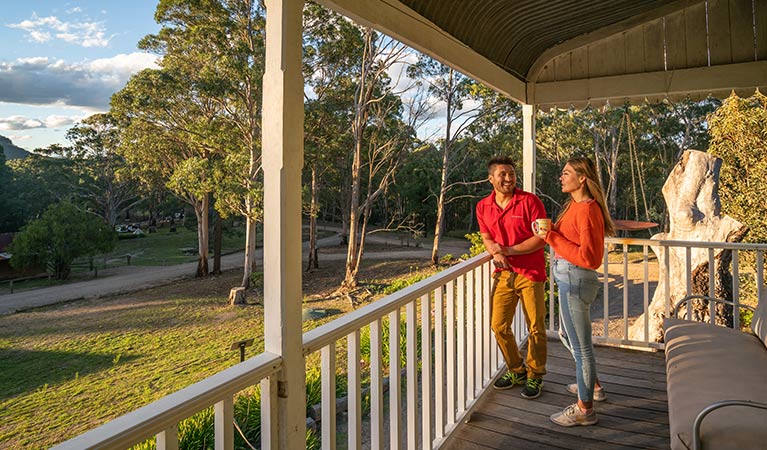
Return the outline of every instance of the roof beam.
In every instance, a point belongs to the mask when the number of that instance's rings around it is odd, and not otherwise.
[[[593,101],[617,100],[661,96],[676,96],[692,93],[705,93],[743,89],[753,89],[767,86],[767,61],[751,62],[707,67],[624,75],[556,82],[537,83],[531,91],[535,93],[532,102],[541,105],[553,105],[564,106]]]
[[[651,11],[631,17],[625,20],[616,23],[576,37],[561,43],[546,50],[538,57],[531,67],[527,75],[527,80],[533,82],[537,80],[540,73],[548,62],[556,57],[576,49],[593,43],[633,28],[640,25],[660,18],[671,14],[692,5],[702,2],[704,0],[676,0]]]
[[[376,29],[445,64],[507,96],[521,103],[527,103],[525,82],[520,80],[461,42],[416,12],[396,0],[316,0],[321,4],[359,23]]]

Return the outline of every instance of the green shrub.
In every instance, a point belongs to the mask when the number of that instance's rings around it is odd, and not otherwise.
[[[13,256],[10,260],[12,267],[22,270],[33,269],[46,270],[57,279],[67,279],[71,272],[72,263],[79,257],[111,251],[115,244],[115,232],[96,216],[79,210],[76,206],[68,202],[62,202],[48,207],[41,217],[26,225],[7,249]]]
[[[464,259],[476,256],[482,253],[486,250],[479,231],[473,233],[467,234],[464,236],[471,244],[468,256],[464,255]]]

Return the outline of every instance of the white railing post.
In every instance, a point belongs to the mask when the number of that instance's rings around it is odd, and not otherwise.
[[[445,381],[446,364],[444,351],[445,341],[445,326],[444,315],[443,292],[444,286],[441,286],[433,291],[434,299],[434,332],[435,336],[434,351],[434,419],[435,439],[441,439],[444,435],[445,419],[444,421],[445,401],[445,394],[446,390]]]
[[[457,314],[458,314],[456,326],[457,330],[457,377],[458,381],[456,389],[457,395],[457,411],[459,412],[464,410],[466,406],[466,393],[467,389],[466,384],[467,373],[466,366],[466,313],[465,290],[465,275],[461,274],[457,280],[457,291],[458,297]]]
[[[383,377],[382,354],[382,321],[379,319],[374,321],[370,325],[370,415],[371,437],[371,450],[381,450],[383,442]]]
[[[175,426],[161,432],[156,435],[156,446],[157,450],[178,450],[179,446],[178,430],[178,426]]]
[[[321,434],[322,450],[336,450],[336,350],[335,341],[322,348],[321,353],[321,397],[322,401],[321,414]]]
[[[649,308],[649,273],[648,246],[644,244],[643,249],[643,266],[644,272],[643,295],[643,312],[647,312]],[[644,313],[644,340],[647,341],[649,340],[649,313]]]
[[[475,291],[474,270],[467,272],[467,280],[466,284],[467,290],[466,300],[467,312],[466,323],[467,327],[466,334],[466,393],[467,402],[471,402],[475,396],[476,355],[475,334],[475,319],[474,315],[475,305]]]
[[[402,432],[402,420],[400,412],[402,406],[401,399],[401,378],[400,374],[401,366],[400,339],[400,310],[397,308],[389,314],[389,400],[390,450],[396,450],[400,448]]]
[[[233,398],[229,396],[223,400],[216,403],[214,407],[214,448],[217,450],[233,450],[234,446],[233,421],[234,420],[233,411]]]
[[[432,372],[431,318],[430,294],[426,292],[421,298],[421,396],[422,434],[422,449],[430,449],[432,445],[431,420],[432,416]]]
[[[347,368],[348,372],[347,391],[348,407],[347,411],[348,425],[348,450],[361,450],[362,445],[361,440],[361,428],[362,416],[361,393],[360,355],[360,334],[358,329],[347,336]]]
[[[415,299],[407,303],[406,310],[406,382],[407,386],[406,390],[407,394],[407,443],[408,449],[413,450],[417,449],[417,419],[418,405],[417,388],[418,366],[417,353],[417,322],[416,303]]]
[[[455,423],[456,409],[456,366],[457,362],[456,329],[459,325],[455,322],[455,283],[451,280],[446,285],[446,332],[447,336],[446,353],[446,391],[447,395],[446,400],[446,425],[449,426]]]
[[[629,328],[628,319],[628,310],[629,288],[628,263],[628,244],[623,244],[623,331],[623,339],[628,340],[628,332]]]
[[[279,436],[278,427],[278,419],[273,412],[277,410],[277,394],[278,390],[277,385],[277,376],[276,374],[262,380],[260,384],[261,388],[261,449],[277,449]]]
[[[276,383],[276,403],[269,412],[278,425],[271,430],[276,432],[276,441],[269,442],[265,449],[292,450],[305,447],[306,434],[305,373],[301,331],[302,327],[301,306],[302,302],[301,261],[301,175],[303,164],[303,126],[304,116],[302,66],[302,26],[303,0],[266,0],[265,70],[263,84],[262,156],[264,179],[264,261],[270,262],[264,266],[264,323],[265,351],[281,355],[283,364]],[[263,393],[272,400],[274,384],[266,383],[267,391]]]

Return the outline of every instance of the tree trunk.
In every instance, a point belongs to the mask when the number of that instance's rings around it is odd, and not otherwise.
[[[436,266],[439,262],[439,248],[440,242],[444,228],[444,208],[447,185],[447,180],[449,168],[449,155],[452,142],[451,127],[453,119],[452,115],[453,99],[453,95],[454,91],[453,86],[454,74],[451,68],[448,73],[448,86],[446,90],[448,94],[446,98],[445,140],[443,145],[441,175],[441,179],[437,205],[437,211],[435,228],[435,232],[431,257],[431,265]]]
[[[218,275],[222,273],[221,268],[222,244],[222,220],[221,215],[214,211],[215,216],[214,233],[214,244],[213,253],[214,251],[213,269],[212,273]]]
[[[721,159],[696,150],[687,150],[671,172],[664,185],[662,191],[668,207],[670,224],[668,233],[660,233],[653,236],[654,240],[675,240],[705,242],[739,242],[748,230],[744,225],[728,216],[720,216],[720,200],[717,192]],[[670,295],[668,302],[669,308],[686,296],[686,248],[669,248],[669,278],[664,277],[666,273],[664,247],[652,246],[659,262],[659,281],[648,309],[648,337],[650,342],[661,342],[663,338],[662,325],[666,307],[665,291],[667,285]],[[694,286],[692,294],[709,295],[708,264],[708,249],[694,248],[691,252],[691,268]],[[725,299],[732,299],[732,293],[728,292],[732,284],[729,268],[731,253],[720,250],[715,255],[715,295]],[[629,339],[644,340],[644,318],[642,314],[629,329]],[[720,308],[716,322],[728,323],[727,311]],[[698,307],[697,318],[705,319],[708,315],[707,304],[705,308]]]
[[[309,237],[308,260],[306,270],[307,271],[318,268],[317,245],[317,226],[318,204],[318,193],[317,164],[316,162],[312,164],[311,171],[311,199],[309,217]]]
[[[243,272],[243,277],[241,283],[241,287],[246,288],[250,287],[250,279],[255,263],[256,239],[256,222],[246,217],[246,242]]]
[[[374,55],[373,46],[373,33],[371,29],[365,29],[365,49],[362,60],[360,77],[356,95],[355,116],[352,123],[352,130],[354,138],[353,157],[351,172],[351,191],[349,213],[349,227],[345,276],[342,282],[342,288],[351,289],[356,288],[357,284],[358,254],[358,238],[360,197],[361,177],[361,162],[363,139],[368,116],[368,102],[372,94],[374,80],[368,80],[368,70],[371,63],[370,58]]]
[[[195,206],[195,213],[197,217],[198,251],[199,258],[195,277],[208,277],[208,271],[209,231],[209,194],[204,194],[201,202],[198,202]]]

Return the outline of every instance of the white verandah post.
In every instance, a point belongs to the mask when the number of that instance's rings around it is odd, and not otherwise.
[[[275,380],[262,382],[262,408],[268,408],[267,420],[262,422],[262,448],[276,448],[282,450],[291,450],[305,447],[305,371],[302,344],[301,304],[302,300],[301,233],[301,174],[303,163],[303,82],[301,69],[302,59],[302,18],[303,0],[266,0],[266,62],[263,83],[263,114],[262,157],[264,173],[264,298],[265,350],[283,356],[282,369]]]
[[[531,104],[522,104],[523,118],[523,160],[522,164],[523,182],[523,190],[533,193],[535,193],[536,179],[536,159],[535,136],[535,118],[537,109],[535,105]]]

